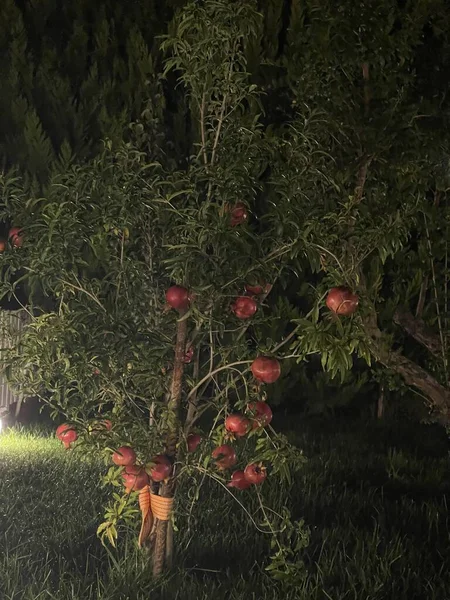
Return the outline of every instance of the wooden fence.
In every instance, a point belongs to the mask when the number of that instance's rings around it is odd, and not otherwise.
[[[30,317],[25,310],[12,311],[0,310],[0,349],[8,349],[14,347],[23,329],[29,321]],[[9,411],[11,405],[16,404],[16,417],[18,414],[23,398],[21,395],[14,394],[10,388],[4,373],[4,366],[0,361],[0,415]]]

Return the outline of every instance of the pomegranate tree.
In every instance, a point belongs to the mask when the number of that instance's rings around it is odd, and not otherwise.
[[[271,410],[263,401],[268,387],[279,379],[284,357],[293,353],[278,338],[280,315],[276,294],[266,295],[290,274],[292,230],[283,237],[280,215],[290,207],[277,207],[276,189],[272,202],[262,201],[261,169],[273,159],[272,151],[262,138],[259,121],[247,114],[256,99],[243,68],[248,18],[257,30],[258,15],[245,3],[237,10],[221,0],[222,12],[208,0],[204,3],[187,3],[196,24],[213,20],[225,42],[214,46],[219,55],[211,62],[209,50],[198,66],[192,40],[203,27],[179,31],[192,65],[179,64],[180,73],[199,73],[206,83],[204,100],[195,96],[197,87],[184,82],[195,106],[205,108],[192,113],[192,144],[186,157],[170,156],[179,145],[155,131],[158,145],[137,134],[138,125],[131,127],[129,141],[110,145],[92,162],[59,174],[42,197],[25,190],[3,200],[16,211],[9,221],[23,224],[27,242],[21,252],[5,252],[1,261],[11,261],[12,269],[4,268],[6,288],[11,272],[20,272],[34,284],[39,277],[43,297],[52,298],[41,306],[24,334],[20,358],[14,357],[13,366],[21,369],[18,385],[42,395],[42,387],[51,390],[48,401],[78,427],[62,434],[109,463],[103,478],[113,491],[125,489],[126,498],[112,494],[99,535],[115,544],[123,517],[137,526],[134,507],[141,506],[140,544],[151,550],[154,574],[159,576],[168,563],[175,494],[200,495],[206,477],[227,495],[246,489],[264,509],[266,486],[255,487],[265,479],[267,465],[273,480],[288,480],[288,472],[303,463],[299,453],[271,429]],[[23,238],[18,229],[10,241],[17,246]],[[267,297],[264,313],[252,318]],[[163,123],[158,117],[151,121],[157,129]],[[199,56],[207,49],[199,44]]]

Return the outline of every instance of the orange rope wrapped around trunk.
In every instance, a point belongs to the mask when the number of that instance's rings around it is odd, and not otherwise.
[[[171,514],[173,506],[174,498],[168,498],[154,494],[150,494],[151,496],[151,507],[154,517],[161,521],[169,521]]]

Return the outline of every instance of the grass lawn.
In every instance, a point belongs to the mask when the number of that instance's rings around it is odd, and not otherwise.
[[[308,572],[301,589],[282,591],[263,569],[268,550],[266,538],[254,530],[240,507],[218,486],[208,482],[189,519],[188,503],[178,505],[177,566],[165,579],[155,583],[145,560],[135,548],[134,531],[121,531],[118,550],[104,549],[96,537],[96,528],[103,518],[102,505],[109,493],[99,485],[99,473],[106,471],[103,464],[81,460],[77,452],[64,452],[56,440],[34,433],[6,431],[0,437],[0,600],[138,600],[142,599],[219,600],[295,600],[445,600],[450,598],[450,569],[449,532],[450,474],[447,441],[429,426],[416,427],[414,433],[391,430],[376,425],[356,428],[305,426],[300,423],[291,439],[303,449],[310,460],[296,480],[288,499],[269,481],[264,484],[275,505],[287,504],[298,518],[304,518],[311,531],[311,542],[303,558]]]

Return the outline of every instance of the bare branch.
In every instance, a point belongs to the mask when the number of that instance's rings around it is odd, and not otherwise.
[[[407,333],[431,352],[436,357],[440,359],[442,356],[442,344],[438,337],[428,329],[427,325],[420,319],[416,319],[411,313],[398,309],[394,315],[394,322],[402,327]]]

